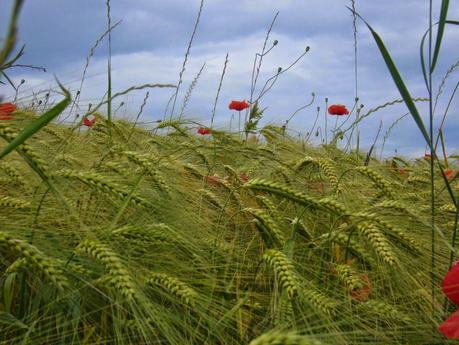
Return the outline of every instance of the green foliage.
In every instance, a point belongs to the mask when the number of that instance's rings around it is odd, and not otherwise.
[[[259,107],[258,102],[257,100],[251,107],[249,114],[248,120],[245,126],[245,132],[248,133],[252,133],[256,131],[257,129],[258,123],[261,119],[265,110],[265,109],[261,110]]]
[[[117,344],[139,344],[157,342],[173,344],[241,344],[283,341],[293,343],[353,344],[368,343],[377,335],[383,344],[402,343],[430,344],[432,337],[441,342],[430,330],[439,321],[431,318],[428,289],[429,259],[425,254],[429,249],[427,199],[420,197],[428,189],[428,184],[413,182],[427,177],[427,165],[403,160],[409,176],[396,174],[383,162],[372,161],[372,166],[364,169],[349,155],[340,151],[309,147],[275,130],[266,129],[276,140],[276,151],[269,145],[217,136],[210,142],[195,137],[185,127],[179,127],[185,135],[175,136],[153,134],[140,128],[113,121],[113,144],[109,153],[97,130],[66,136],[68,129],[57,125],[50,131],[40,131],[4,158],[0,167],[0,178],[5,182],[2,195],[0,254],[0,341],[16,344],[52,343],[57,337],[67,344],[107,342]],[[455,207],[445,194],[439,194],[439,225],[447,239],[455,214]],[[21,152],[31,158],[62,196],[50,193],[21,157]],[[57,137],[66,138],[68,146],[56,153],[53,147]],[[3,136],[11,141],[20,129],[3,128]],[[370,277],[368,296],[357,300],[355,295],[368,288],[364,276]],[[435,274],[441,275],[448,264],[445,254]],[[130,131],[134,131],[128,146],[123,146]],[[311,187],[325,181],[323,191]],[[378,329],[369,328],[370,322],[379,322]],[[26,127],[36,119],[32,117],[22,124]],[[241,179],[240,172],[246,172],[249,181]],[[385,310],[384,318],[377,315],[377,309]],[[459,183],[456,179],[451,186],[456,189]]]

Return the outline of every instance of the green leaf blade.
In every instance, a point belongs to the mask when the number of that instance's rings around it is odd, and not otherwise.
[[[442,0],[441,9],[438,27],[435,45],[433,57],[431,65],[430,75],[431,74],[433,73],[437,63],[441,46],[442,39],[443,37],[447,14],[449,6],[449,0]]]
[[[383,58],[388,68],[393,80],[410,112],[428,145],[430,146],[431,142],[430,137],[424,124],[420,114],[416,107],[410,94],[395,64],[391,56],[384,43],[380,37],[368,23],[364,21],[367,26],[372,34]],[[359,16],[362,20],[364,19]]]

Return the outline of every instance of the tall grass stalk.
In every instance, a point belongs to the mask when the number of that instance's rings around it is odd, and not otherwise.
[[[179,80],[177,84],[176,90],[171,99],[172,100],[172,104],[170,116],[169,120],[172,120],[174,113],[177,99],[180,88],[181,85],[183,81],[183,77],[186,67],[187,62],[190,54],[190,52],[194,39],[200,20],[204,4],[204,0],[201,0],[200,5],[193,29],[192,34],[188,43],[187,49],[185,54],[184,59],[181,70],[179,74]]]
[[[221,89],[223,81],[224,76],[226,71],[228,60],[229,53],[227,53],[225,59],[223,68],[220,79],[216,95],[212,112],[211,119],[210,128],[213,129],[214,118],[219,96]]]
[[[111,33],[111,13],[110,0],[106,0],[106,5],[107,13],[106,11],[107,20],[108,42],[108,47],[107,70],[107,99],[108,97],[107,104],[107,126],[109,138],[110,142],[109,143],[110,147],[112,143],[112,73],[111,60],[112,56]]]

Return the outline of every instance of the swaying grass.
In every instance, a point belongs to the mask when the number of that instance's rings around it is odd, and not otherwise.
[[[272,125],[256,130],[263,113],[257,102],[273,86],[279,76],[291,68],[309,51],[309,47],[289,66],[268,79],[256,97],[255,93],[263,58],[277,45],[277,40],[267,49],[267,42],[277,16],[272,20],[261,53],[255,55],[250,95],[251,105],[244,122],[245,136],[211,129],[209,137],[196,137],[192,122],[181,118],[203,68],[199,72],[185,97],[178,119],[174,119],[177,96],[205,1],[201,4],[177,84],[144,84],[111,95],[111,29],[110,0],[106,0],[108,26],[107,33],[109,42],[108,73],[108,98],[86,112],[96,116],[96,124],[80,131],[81,122],[71,128],[50,123],[72,102],[69,92],[59,84],[65,98],[42,115],[19,110],[14,113],[14,119],[0,125],[0,207],[0,344],[248,344],[252,345],[401,344],[446,344],[437,327],[448,311],[439,292],[439,281],[453,258],[459,211],[455,197],[459,190],[459,177],[447,178],[443,164],[395,157],[379,161],[358,151],[348,152],[336,148],[338,137],[357,128],[357,124],[378,109],[404,101],[435,157],[432,121],[428,131],[418,111],[413,100],[380,36],[367,23],[403,99],[387,103],[360,116],[358,108],[356,121],[344,131],[337,129],[332,142],[315,148],[289,136],[285,129],[296,111],[282,127]],[[134,124],[113,118],[111,100],[132,91],[157,87],[174,87],[170,117],[151,131],[136,125],[148,97],[148,92]],[[22,54],[22,50],[10,61],[17,37],[17,21],[22,1],[15,0],[6,40],[0,52],[0,72],[8,79],[4,71]],[[429,78],[422,62],[432,109],[431,76],[438,61],[445,24],[459,24],[447,19],[449,1],[443,0],[433,56],[429,54]],[[445,157],[446,168],[457,168],[457,156]],[[355,4],[353,0],[355,59],[357,47]],[[107,118],[96,112],[107,103]],[[356,78],[355,105],[359,102]],[[428,32],[431,49],[432,25]],[[226,59],[219,86],[225,74]],[[248,136],[259,131],[260,137]]]
[[[65,137],[66,128],[53,125],[53,131],[39,131],[26,142],[48,167],[53,184],[84,225],[81,229],[54,194],[44,194],[46,187],[16,152],[4,157],[0,176],[4,183],[0,222],[2,230],[0,275],[0,300],[9,302],[0,305],[3,316],[0,343],[85,343],[144,344],[156,342],[175,344],[219,344],[276,343],[275,336],[296,343],[346,344],[375,343],[402,343],[431,344],[432,335],[439,344],[442,338],[431,330],[442,318],[431,319],[428,277],[430,269],[428,256],[420,254],[429,252],[429,222],[428,201],[420,196],[428,185],[409,182],[409,177],[424,177],[428,172],[427,165],[408,162],[411,173],[402,175],[384,162],[373,161],[369,167],[361,167],[347,153],[306,146],[271,127],[266,144],[241,140],[235,135],[230,142],[218,134],[211,141],[197,137],[176,123],[180,134],[157,135],[120,121],[113,121],[113,154],[106,158],[106,146],[95,127],[73,135],[68,144],[66,168],[62,169],[62,161],[51,159],[57,137]],[[437,192],[438,226],[447,237],[455,214],[447,194]],[[10,124],[15,131],[34,122],[35,115],[17,112],[18,121]],[[216,156],[211,169],[220,177],[210,181],[205,173],[211,163],[201,158],[212,154]],[[443,268],[449,262],[447,246],[437,254]],[[248,183],[239,178],[242,172],[249,176]],[[397,166],[399,160],[390,160],[390,166]],[[323,184],[321,189],[311,188],[319,182]],[[125,137],[132,132],[131,140],[126,143]],[[456,180],[451,183],[455,190],[459,187]],[[444,270],[439,268],[434,274],[440,276]],[[335,194],[338,180],[341,193]],[[389,195],[384,188],[393,186]],[[442,298],[435,303],[440,309]],[[27,261],[18,266],[22,257]],[[138,183],[134,193],[128,193]],[[118,224],[113,229],[114,216]]]

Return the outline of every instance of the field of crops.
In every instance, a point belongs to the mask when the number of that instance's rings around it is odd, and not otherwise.
[[[19,16],[24,0],[11,0],[11,16],[0,46],[0,86],[15,89],[8,97],[0,93],[0,345],[170,344],[175,345],[331,345],[392,344],[420,345],[451,344],[459,337],[459,270],[456,240],[459,216],[459,156],[445,144],[445,122],[459,84],[451,91],[446,87],[459,63],[453,64],[438,80],[432,79],[440,52],[444,28],[459,22],[447,18],[449,1],[442,0],[438,20],[434,25],[430,1],[430,27],[421,40],[421,66],[428,97],[412,97],[380,35],[356,12],[356,1],[349,2],[354,33],[355,92],[354,105],[330,104],[325,97],[325,112],[318,107],[313,125],[306,134],[289,124],[295,115],[315,102],[314,92],[311,101],[297,110],[282,124],[263,123],[264,110],[258,102],[273,87],[279,76],[297,64],[309,51],[309,46],[286,68],[280,68],[259,87],[262,59],[278,45],[278,40],[267,43],[278,13],[270,23],[262,50],[255,54],[248,99],[230,101],[228,108],[234,112],[229,127],[214,125],[216,110],[228,61],[227,53],[208,126],[188,116],[186,108],[205,63],[184,92],[180,87],[205,0],[201,2],[177,84],[142,84],[115,93],[112,89],[111,32],[119,23],[112,24],[110,0],[105,0],[107,28],[89,51],[78,91],[73,93],[57,80],[52,94],[18,97],[25,79],[10,78],[12,68],[46,69],[18,63],[25,50],[17,49]],[[358,98],[357,57],[357,19],[368,30],[401,97],[366,110]],[[148,90],[134,122],[114,115],[113,99],[153,87],[173,90],[162,120],[138,122],[150,95]],[[391,130],[408,114],[425,141],[426,151],[420,158],[382,155]],[[87,69],[99,43],[109,41],[106,94],[97,104],[79,104]],[[382,121],[368,150],[362,150],[359,125],[369,116],[397,104],[409,111],[390,125],[379,148]],[[449,99],[439,122],[437,104],[441,94],[452,91]],[[418,102],[428,102],[428,113],[420,114]],[[317,119],[324,112],[323,126]],[[182,106],[176,100],[183,93]]]
[[[456,210],[439,178],[437,182],[437,271],[434,276],[436,299],[431,300],[429,156],[409,162],[397,157],[381,162],[372,159],[366,167],[365,158],[356,152],[344,153],[331,144],[314,148],[283,134],[281,128],[267,126],[245,143],[236,136],[217,131],[201,136],[180,122],[162,122],[154,132],[132,127],[131,123],[116,120],[112,125],[112,146],[107,146],[107,121],[97,113],[94,126],[71,129],[57,125],[48,125],[1,162],[0,263],[1,344],[38,344],[247,344],[436,344],[444,338],[435,330],[442,318],[445,299],[438,288],[449,261],[449,243]],[[17,110],[12,121],[1,123],[0,135],[7,140],[36,118],[36,114]],[[454,177],[450,183],[457,193],[459,183]]]

